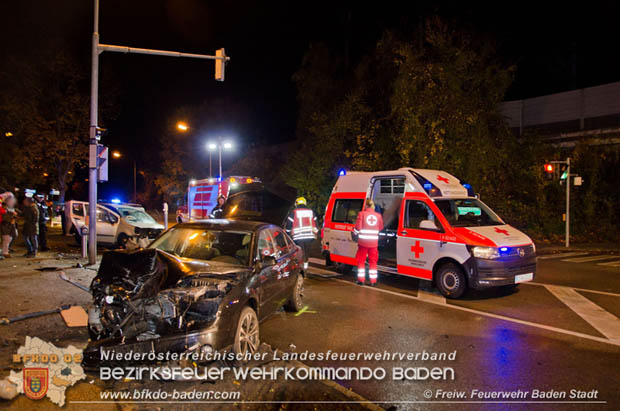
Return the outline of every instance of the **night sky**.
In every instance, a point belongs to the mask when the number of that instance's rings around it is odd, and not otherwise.
[[[296,91],[290,77],[297,69],[310,42],[325,42],[338,52],[343,52],[345,40],[348,36],[352,61],[371,50],[382,30],[393,27],[416,26],[421,17],[436,14],[469,26],[497,40],[501,59],[517,65],[516,79],[506,99],[518,99],[606,83],[620,80],[620,58],[617,52],[617,42],[620,37],[618,19],[620,4],[614,1],[581,3],[579,7],[567,2],[414,2],[405,10],[400,2],[373,2],[365,7],[355,2],[276,2],[176,0],[101,0],[100,34],[102,43],[210,54],[222,46],[231,58],[224,83],[214,82],[212,61],[106,53],[101,54],[101,68],[117,80],[120,93],[118,99],[120,112],[116,120],[108,123],[109,133],[104,142],[113,148],[135,154],[139,164],[148,163],[140,148],[146,145],[153,146],[155,139],[165,131],[171,114],[180,106],[198,104],[221,98],[247,106],[251,111],[252,135],[236,136],[239,144],[273,144],[295,139]],[[88,66],[92,28],[92,0],[4,0],[0,6],[0,57],[4,61],[8,55],[34,55],[51,40],[72,51]],[[112,170],[112,179],[120,179],[119,170]],[[234,118],[230,118],[231,130],[235,129]],[[130,175],[128,167],[120,175]]]

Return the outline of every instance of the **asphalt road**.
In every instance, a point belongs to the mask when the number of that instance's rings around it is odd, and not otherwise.
[[[356,286],[354,275],[334,275],[314,258],[305,287],[306,311],[297,316],[281,312],[262,323],[262,339],[283,350],[294,343],[297,352],[404,352],[457,352],[455,361],[390,360],[386,361],[305,361],[309,366],[382,367],[389,372],[383,380],[342,380],[338,383],[387,408],[394,406],[399,409],[452,408],[454,398],[441,397],[438,391],[451,392],[464,391],[467,409],[506,408],[492,403],[471,403],[489,399],[472,398],[472,389],[485,392],[519,390],[528,392],[525,401],[537,401],[532,396],[534,390],[559,393],[566,392],[566,398],[543,398],[558,403],[512,404],[513,408],[568,409],[597,408],[616,409],[620,408],[620,394],[617,383],[620,372],[620,264],[620,255],[556,255],[539,259],[538,274],[533,283],[522,284],[515,292],[507,293],[495,289],[471,292],[462,300],[446,300],[434,291],[427,282],[400,276],[380,275],[378,288]],[[455,380],[393,380],[391,372],[396,367],[452,367],[455,373]],[[571,390],[579,390],[594,398],[569,399]],[[565,401],[600,401],[596,403],[569,403]]]

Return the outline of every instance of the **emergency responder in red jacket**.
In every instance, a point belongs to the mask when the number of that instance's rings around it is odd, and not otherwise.
[[[358,249],[356,254],[357,266],[357,284],[364,285],[366,276],[365,271],[365,262],[368,255],[369,268],[368,273],[371,287],[376,285],[378,274],[377,268],[378,256],[378,245],[379,233],[383,228],[383,220],[381,214],[377,213],[374,208],[374,202],[370,199],[366,199],[365,209],[358,214],[355,226],[353,232],[358,238]]]
[[[306,207],[307,203],[305,197],[298,197],[295,202],[295,207],[288,215],[285,225],[285,230],[292,237],[294,242],[302,248],[304,252],[304,269],[307,269],[308,263],[308,256],[310,248],[310,244],[316,239],[316,235],[318,231],[317,223],[317,219],[313,211]]]

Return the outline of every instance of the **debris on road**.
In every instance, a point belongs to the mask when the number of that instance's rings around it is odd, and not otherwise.
[[[73,285],[90,294],[90,289],[87,287],[74,281],[69,279],[66,275],[64,271],[60,271],[59,274],[59,278]]]
[[[63,305],[63,306],[50,310],[39,311],[25,314],[10,318],[4,317],[0,318],[0,324],[5,325],[19,321],[26,320],[24,319],[29,319],[60,312],[63,310],[68,310],[72,305]]]
[[[69,327],[86,327],[88,324],[88,315],[84,309],[80,306],[73,306],[68,309],[61,311],[61,315],[65,323]]]

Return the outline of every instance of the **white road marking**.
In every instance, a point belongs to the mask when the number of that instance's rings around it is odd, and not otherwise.
[[[569,252],[567,253],[563,253],[547,255],[539,256],[536,258],[539,260],[552,259],[568,257],[572,256],[585,255],[590,254],[586,252]]]
[[[584,257],[565,259],[560,261],[580,263],[587,262],[588,262],[618,258],[618,256],[614,255],[599,255],[595,256]]]
[[[432,285],[430,281],[420,280],[418,288],[418,298],[425,301],[431,301],[435,303],[444,305],[447,304],[446,298],[437,291]]]
[[[618,260],[616,261],[609,262],[603,263],[599,263],[596,265],[605,266],[616,267],[620,267],[620,260]]]
[[[575,287],[557,286],[560,287],[564,287],[580,291],[598,294],[610,296],[615,297],[620,297],[620,294],[616,293],[602,291],[587,289]],[[541,283],[535,282],[527,282],[522,284],[529,285],[542,286],[544,287],[548,285],[548,284]]]
[[[566,287],[560,287],[547,284],[546,288],[562,302],[592,326],[608,338],[620,344],[620,319],[605,310],[574,290]]]
[[[477,310],[450,304],[443,304],[430,300],[422,300],[417,297],[375,287],[373,288],[368,287],[365,289],[389,294],[423,302],[437,305],[448,308],[471,313],[483,316],[506,321],[541,329],[558,333],[591,340],[620,347],[620,340],[611,340],[604,338],[578,332],[568,330],[546,325],[518,319],[505,316]],[[341,282],[356,287],[355,284],[349,281],[336,278],[332,278],[333,281]]]
[[[532,327],[549,331],[608,344],[620,347],[620,339],[613,340],[583,333],[546,325],[487,312],[468,308],[456,305],[443,303],[432,299],[427,300],[414,296],[389,290],[385,290],[377,287],[367,287],[366,289],[398,296],[409,299],[437,305],[452,309],[471,313],[486,317],[502,320]],[[576,290],[584,291],[620,297],[620,294],[609,293],[605,292],[585,289],[573,289],[569,287],[555,286],[561,289]],[[333,281],[344,283],[351,286],[357,286],[350,281],[336,278],[332,278]],[[322,260],[309,258],[309,262],[313,260],[318,264],[324,265]],[[538,285],[547,286],[547,284],[529,282],[524,284]]]

